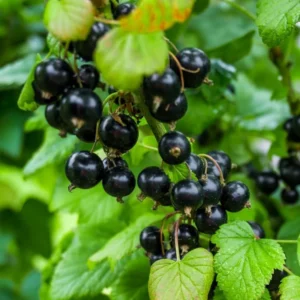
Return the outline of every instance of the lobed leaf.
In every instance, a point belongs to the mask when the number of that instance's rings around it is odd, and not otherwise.
[[[299,276],[291,275],[286,277],[282,280],[282,281],[280,285],[280,295],[281,295],[280,299],[283,300],[293,300],[300,299],[300,278]]]

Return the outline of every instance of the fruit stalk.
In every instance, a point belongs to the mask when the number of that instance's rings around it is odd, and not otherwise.
[[[163,124],[159,122],[152,117],[146,104],[144,100],[144,96],[142,91],[139,91],[139,92],[135,94],[135,102],[140,110],[142,114],[145,118],[153,133],[157,141],[158,142],[159,142],[161,138],[166,132],[166,130]]]

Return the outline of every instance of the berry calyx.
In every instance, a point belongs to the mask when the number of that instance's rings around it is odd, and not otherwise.
[[[58,99],[58,97],[56,96],[50,95],[52,94],[42,92],[37,86],[36,82],[34,81],[32,82],[32,86],[34,93],[34,100],[37,104],[41,105],[45,105],[55,103]]]
[[[248,221],[248,223],[251,227],[254,233],[254,234],[258,239],[265,238],[265,233],[263,228],[257,223],[253,221]]]
[[[162,254],[162,247],[160,239],[160,229],[157,227],[153,226],[149,226],[144,229],[140,234],[140,245],[149,253],[158,255],[157,254]]]
[[[114,19],[119,20],[117,19],[121,19],[121,18],[129,15],[136,7],[135,5],[129,2],[124,2],[126,3],[119,4],[115,9],[114,7],[113,15]]]
[[[199,234],[197,230],[194,226],[187,224],[181,224],[178,229],[178,244],[182,251],[182,253],[187,252],[195,248],[199,247]],[[175,230],[174,230],[171,236],[171,243],[172,247],[175,247]]]
[[[119,167],[129,168],[128,167],[128,165],[126,161],[120,157],[113,158],[109,158],[107,157],[103,160],[103,164],[105,172],[107,172],[111,169],[118,166]]]
[[[81,82],[83,87],[86,88],[93,90],[96,88],[99,82],[100,78],[99,72],[98,71],[94,66],[85,64],[87,65],[82,65],[79,70],[79,78]]]
[[[107,194],[112,195],[110,196],[116,197],[119,202],[123,202],[122,198],[131,194],[133,191],[135,187],[135,178],[133,174],[128,168],[118,166],[111,169],[107,172],[105,172],[103,180],[103,187]]]
[[[184,211],[187,215],[190,215],[190,210],[195,210],[200,207],[203,203],[203,191],[202,187],[200,183],[192,180],[187,179],[178,182],[174,186],[171,193],[171,197],[172,203],[175,209]]]
[[[158,149],[159,153],[165,163],[172,165],[180,164],[187,160],[191,153],[191,146],[189,141],[185,136],[185,135],[180,132],[176,131],[171,131],[173,132],[168,132],[164,134],[159,143]]]
[[[65,167],[65,172],[67,177],[72,184],[73,185],[79,188],[86,189],[93,187],[97,184],[102,180],[104,174],[104,170],[102,161],[96,154],[85,151],[79,151],[81,152],[76,152],[71,155],[68,160]]]
[[[87,61],[92,61],[94,51],[95,51],[98,40],[102,38],[110,29],[107,25],[100,22],[96,22],[92,27],[87,37],[84,41],[79,41],[75,43],[75,45],[76,53],[82,58]]]
[[[263,193],[267,195],[269,195],[276,191],[276,190],[279,186],[279,178],[277,174],[275,172],[271,171],[265,171],[258,173],[256,176],[256,185],[259,190]]]
[[[204,206],[215,205],[219,203],[221,197],[222,191],[222,186],[220,182],[219,178],[213,175],[207,175],[205,179],[201,180],[200,181],[201,184],[203,188],[203,204]]]
[[[239,181],[234,181],[227,183],[223,189],[222,195],[221,198],[221,203],[224,208],[228,211],[233,212],[237,212],[241,210],[246,207],[249,207],[250,205],[249,201],[250,197],[250,193],[248,187],[243,183]]]
[[[192,152],[188,158],[187,158],[186,162],[191,171],[195,174],[198,179],[202,178],[201,177],[204,173],[204,164],[200,157],[193,153]]]
[[[199,208],[196,212],[194,220],[196,226],[199,232],[202,232],[208,234],[213,234],[218,230],[220,226],[226,223],[227,223],[227,214],[225,210],[222,206],[218,205],[216,206],[212,206],[208,212],[205,208]]]
[[[210,70],[210,61],[207,56],[202,50],[195,48],[186,48],[179,52],[176,56],[182,68],[184,68],[183,72],[184,82],[186,88],[196,88],[200,86],[208,74]],[[171,59],[171,68],[176,72],[178,76],[180,76],[180,72],[177,65],[173,59]],[[198,71],[196,72],[188,72],[190,71]]]
[[[292,188],[286,188],[282,190],[281,195],[282,202],[285,204],[293,204],[297,203],[299,198],[299,194],[297,190]]]
[[[105,146],[115,149],[123,153],[131,149],[136,143],[138,139],[138,134],[139,134],[137,126],[134,120],[130,116],[123,114],[118,115],[118,116],[123,124],[121,124],[117,121],[111,116],[104,117],[101,121],[99,128],[99,133],[101,140]]]
[[[42,62],[37,65],[35,70],[34,77],[34,81],[39,90],[43,93],[43,98],[51,98],[51,96],[57,96],[61,94],[65,89],[73,85],[74,81],[74,74],[72,69],[68,63],[61,59],[57,58],[52,58]]]

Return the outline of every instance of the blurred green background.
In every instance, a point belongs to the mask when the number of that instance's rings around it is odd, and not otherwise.
[[[87,225],[97,225],[102,222],[113,220],[123,222],[121,228],[134,222],[137,217],[151,210],[151,201],[140,204],[132,195],[122,207],[103,193],[101,186],[87,191],[76,191],[70,195],[67,191],[67,184],[63,170],[65,159],[76,149],[90,149],[89,145],[79,144],[73,136],[60,140],[56,131],[45,124],[42,107],[34,113],[21,111],[17,106],[18,96],[38,53],[44,55],[48,52],[46,44],[47,33],[42,21],[44,0],[0,0],[0,228],[0,299],[50,299],[49,288],[54,269],[61,259],[60,255],[70,243],[61,244],[59,240],[72,230]],[[257,194],[252,183],[242,171],[244,165],[251,162],[259,169],[269,169],[276,157],[288,155],[282,123],[291,115],[286,99],[287,91],[280,82],[278,71],[269,58],[269,49],[263,44],[253,21],[244,14],[221,1],[211,1],[207,9],[208,1],[198,1],[194,15],[184,24],[176,25],[166,33],[179,48],[194,46],[203,49],[212,59],[212,71],[210,77],[214,82],[214,87],[203,86],[198,91],[188,92],[189,112],[179,123],[177,128],[196,140],[194,152],[199,153],[214,149],[221,149],[227,152],[239,167],[231,177],[246,181],[252,192],[253,208],[231,216],[232,219],[256,220],[263,225],[269,237],[275,237],[280,226],[286,222],[294,222],[292,227],[299,226],[300,206],[284,207],[276,194],[270,199],[264,199]],[[295,89],[300,93],[300,30],[296,32],[280,46],[292,64],[291,72]],[[125,157],[136,174],[145,166],[160,163],[156,154],[138,145]],[[291,254],[287,265],[296,273],[300,274],[299,266],[295,262],[292,245],[286,248]],[[255,14],[255,0],[240,0],[239,3]],[[143,143],[148,131],[144,129],[139,141]],[[62,296],[62,299],[77,299],[81,297]],[[94,253],[100,246],[96,245],[90,252]],[[287,238],[287,233],[282,232],[281,238]],[[89,255],[80,263],[84,266]],[[40,285],[43,289],[39,297]]]

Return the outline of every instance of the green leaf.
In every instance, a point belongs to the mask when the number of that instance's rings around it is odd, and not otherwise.
[[[32,87],[32,83],[34,79],[34,74],[36,66],[36,65],[42,61],[42,59],[39,54],[36,57],[35,64],[32,60],[31,67],[32,65],[29,75],[28,74],[27,76],[28,72],[26,72],[27,80],[25,78],[22,84],[26,81],[26,82],[22,90],[17,103],[19,108],[26,111],[33,111],[37,109],[38,108],[38,104],[34,101],[34,91]]]
[[[271,300],[271,296],[268,290],[269,289],[265,289],[265,290],[261,298],[259,299],[262,300]]]
[[[112,292],[111,297],[112,300],[138,300],[142,299],[145,300],[149,299],[148,292],[148,281],[150,269],[149,263],[149,259],[143,255],[144,256],[139,257],[128,262],[125,266],[112,288]]]
[[[256,240],[252,229],[248,223],[244,221],[236,221],[222,226],[212,238],[212,242],[216,244],[220,249],[215,256],[215,261],[214,265],[217,276],[218,285],[222,290],[227,298],[232,300],[239,299],[253,300],[262,296],[266,285],[271,279],[274,269],[282,270],[285,258],[283,251],[276,241],[267,239]]]
[[[293,300],[300,299],[300,277],[294,275],[290,275],[290,276],[285,277],[282,281],[280,285],[280,295],[281,295],[280,299],[283,300]]]
[[[196,181],[198,180],[195,174],[191,171],[190,170],[187,164],[183,163],[182,164],[176,165],[172,165],[164,164],[163,167],[164,172],[168,175],[171,181],[171,182],[176,183],[181,180],[191,178],[191,179]]]
[[[47,41],[47,45],[50,51],[53,55],[55,55],[59,56],[61,48],[60,43],[60,41],[54,36],[50,33],[48,33],[46,41]]]
[[[92,267],[100,262],[106,258],[108,258],[113,266],[118,260],[136,250],[139,243],[139,236],[144,227],[148,226],[157,221],[162,219],[164,215],[157,213],[155,214],[151,213],[147,213],[142,216],[123,230],[118,233],[109,240],[104,247],[103,247],[97,252],[92,255],[89,259],[89,265]]]
[[[223,293],[220,289],[218,285],[214,291],[214,293],[213,300],[226,300],[226,299]]]
[[[299,246],[297,251],[297,245],[298,244],[290,244],[282,243],[281,246],[283,249],[286,255],[286,263],[287,267],[291,269],[293,273],[297,274],[295,275],[300,275],[300,259],[297,258],[297,252],[299,256]],[[290,221],[287,222],[282,225],[278,233],[277,238],[277,239],[282,240],[297,240],[299,236],[300,220],[299,218],[294,220]]]
[[[49,32],[62,41],[69,41],[84,40],[87,36],[94,22],[94,15],[95,11],[92,2],[85,0],[49,0],[46,7],[44,17],[44,22]]]
[[[44,129],[48,126],[49,126],[45,118],[45,108],[46,107],[42,106],[38,108],[34,113],[26,122],[24,128],[25,132],[31,132],[36,130],[40,130]]]
[[[204,11],[209,5],[210,0],[196,0],[196,1],[193,8],[193,14],[198,14]]]
[[[105,35],[98,43],[95,53],[95,57],[96,64],[106,81],[107,81],[116,88],[121,90],[130,91],[138,89],[143,81],[143,77],[158,72],[163,72],[167,65],[168,61],[168,47],[166,42],[163,38],[163,33],[159,32],[150,34],[134,34],[123,31],[121,28],[115,28]]]
[[[298,262],[300,266],[300,235],[298,237],[297,248],[297,252]]]
[[[211,284],[212,284],[214,274],[213,269],[213,257],[211,253],[201,247],[186,254],[184,258],[180,261],[174,261],[166,259],[157,261],[151,268],[149,282],[148,286],[150,298],[152,300],[172,299],[176,300],[189,299],[207,299]]]
[[[68,136],[65,138],[60,137],[57,130],[52,128],[48,128],[45,133],[44,141],[42,145],[37,152],[34,153],[34,154],[24,167],[24,173],[26,176],[31,175],[43,168],[49,165],[54,163],[58,165],[63,161],[69,156],[70,156],[75,146],[77,141],[76,136]]]
[[[257,3],[257,18],[256,23],[259,29],[259,32],[263,40],[267,45],[271,47],[275,46],[279,44],[288,36],[289,36],[294,29],[296,24],[300,19],[300,4],[298,0],[259,0]]]

